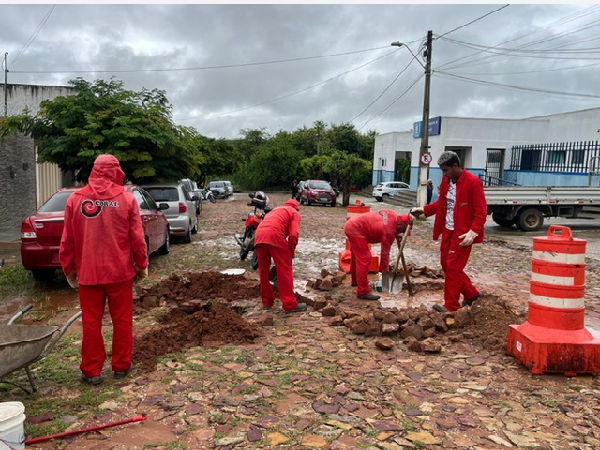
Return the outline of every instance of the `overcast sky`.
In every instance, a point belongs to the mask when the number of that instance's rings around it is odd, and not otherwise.
[[[217,138],[238,138],[242,129],[263,129],[272,134],[312,126],[317,119],[329,124],[353,123],[360,132],[374,130],[380,133],[409,130],[422,118],[425,86],[423,51],[428,30],[433,30],[430,116],[520,118],[600,107],[599,69],[600,61],[600,5],[525,4],[419,5],[405,4],[355,5],[349,4],[307,5],[249,4],[128,5],[0,4],[0,50],[8,55],[8,84],[65,85],[78,76],[90,81],[115,77],[131,90],[164,89],[173,107],[173,121],[177,124],[195,127],[201,135]],[[405,42],[406,47],[391,47],[393,41]]]

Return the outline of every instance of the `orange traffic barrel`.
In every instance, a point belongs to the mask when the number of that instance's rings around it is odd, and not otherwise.
[[[586,240],[574,238],[569,227],[549,226],[547,236],[533,238],[532,266],[528,320],[522,325],[509,325],[507,351],[535,374],[547,372],[562,373],[571,376],[581,373],[600,373],[600,341],[596,340],[584,326],[585,312],[585,256]]]

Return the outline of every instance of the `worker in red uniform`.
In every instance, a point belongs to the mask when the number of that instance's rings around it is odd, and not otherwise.
[[[114,379],[125,378],[131,368],[133,343],[133,281],[145,278],[148,273],[148,256],[138,204],[134,196],[122,188],[125,175],[118,160],[113,155],[103,154],[96,158],[87,186],[68,197],[59,254],[62,267],[70,286],[79,290],[83,332],[81,369],[84,381],[96,386],[103,381],[101,374],[106,355],[102,329],[102,322],[107,298],[113,328],[112,351],[112,367]]]
[[[469,277],[464,271],[470,255],[473,243],[481,243],[484,239],[484,227],[487,215],[487,204],[482,182],[478,177],[460,166],[460,160],[456,152],[446,151],[441,154],[437,162],[444,176],[439,189],[439,198],[434,202],[423,207],[413,208],[410,212],[415,215],[424,214],[428,216],[435,215],[433,239],[438,240],[441,234],[440,256],[442,268],[445,274],[444,295],[444,305],[435,304],[433,308],[439,312],[455,311],[462,306],[469,305],[479,297],[479,291],[472,283]],[[464,302],[460,303],[461,294]]]
[[[272,259],[276,267],[278,288],[283,309],[287,312],[301,312],[307,309],[306,303],[298,303],[294,293],[292,260],[298,243],[300,228],[300,217],[298,200],[291,199],[286,202],[284,206],[275,208],[267,214],[257,228],[255,238],[255,247],[258,254],[258,260],[263,310],[270,310],[274,303],[275,296],[269,280],[269,273]]]
[[[389,271],[390,249],[392,244],[400,234],[404,233],[413,217],[409,215],[399,216],[390,208],[357,215],[351,218],[346,222],[344,231],[350,244],[351,258],[351,282],[353,286],[357,286],[357,298],[367,300],[377,300],[381,297],[370,292],[367,278],[371,261],[371,252],[367,244],[381,243],[381,250],[379,272]]]

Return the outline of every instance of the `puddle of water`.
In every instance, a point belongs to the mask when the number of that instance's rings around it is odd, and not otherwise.
[[[0,312],[0,323],[5,324],[17,313],[22,309],[28,305],[33,304],[33,308],[27,312],[19,319],[18,323],[25,324],[30,324],[35,319],[40,317],[53,316],[58,312],[63,310],[72,309],[78,305],[76,291],[68,291],[64,292],[57,292],[49,293],[42,298],[36,300],[30,297],[18,297],[8,300],[2,302]]]

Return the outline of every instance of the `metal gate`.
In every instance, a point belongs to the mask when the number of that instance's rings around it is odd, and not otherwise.
[[[505,149],[487,149],[487,155],[485,173],[485,185],[501,185],[503,176],[504,166],[503,168],[504,155]]]
[[[588,181],[588,187],[600,187],[600,156],[595,156],[590,158],[589,168]]]

